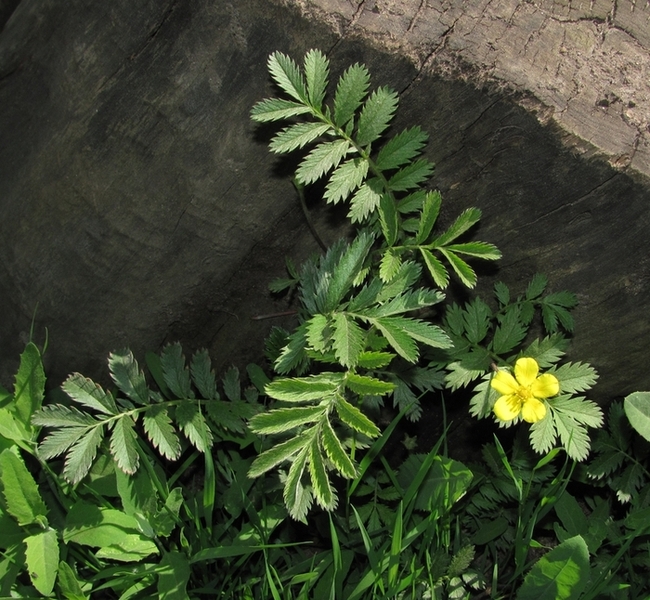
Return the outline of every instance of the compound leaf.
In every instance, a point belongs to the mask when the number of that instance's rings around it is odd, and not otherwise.
[[[191,387],[190,373],[186,365],[180,344],[176,343],[165,346],[161,354],[161,365],[165,382],[173,394],[179,399],[186,399],[194,397]]]
[[[160,405],[154,405],[144,413],[143,418],[144,429],[149,439],[156,449],[166,458],[170,460],[176,460],[180,456],[181,448],[179,440],[166,408]]]
[[[307,52],[304,58],[304,71],[306,80],[307,94],[308,99],[311,105],[319,111],[321,107],[325,96],[329,74],[329,62],[325,55],[319,50],[312,49]]]
[[[344,127],[353,117],[356,110],[360,107],[364,97],[366,96],[370,80],[369,74],[365,66],[355,64],[348,68],[339,80],[335,94],[334,103],[334,121],[338,127]]]
[[[352,461],[346,452],[328,420],[324,420],[321,429],[321,441],[323,448],[337,470],[346,478],[355,478],[357,473]]]
[[[332,510],[336,507],[337,499],[331,485],[320,449],[317,436],[314,438],[309,447],[309,471],[314,495],[318,504],[325,510]]]
[[[282,90],[299,102],[308,103],[307,94],[304,79],[296,63],[288,56],[280,52],[276,52],[270,55],[268,62],[268,69],[272,77]]]
[[[312,436],[303,434],[276,445],[260,454],[253,462],[248,472],[249,478],[255,478],[272,469],[282,463],[288,460],[308,444]]]
[[[249,425],[254,432],[263,435],[268,435],[282,433],[298,427],[318,421],[324,416],[327,407],[320,405],[318,406],[279,408],[264,413],[260,413],[254,416],[250,421]]]
[[[357,408],[351,404],[340,395],[337,395],[335,403],[335,408],[341,420],[353,429],[371,438],[377,437],[381,432],[376,425]]]
[[[191,377],[202,398],[209,400],[218,400],[219,396],[217,388],[215,373],[212,369],[212,364],[207,350],[203,349],[193,355],[190,367]]]
[[[292,125],[284,129],[271,140],[269,147],[274,153],[287,153],[297,149],[301,148],[317,139],[323,135],[330,129],[329,125],[316,122],[306,122]]]
[[[187,399],[176,408],[176,422],[188,439],[197,450],[204,453],[208,451],[212,445],[213,440],[211,431],[197,403]]]
[[[376,167],[380,170],[388,170],[397,168],[409,162],[419,154],[427,141],[428,135],[418,126],[416,126],[405,130],[392,138],[385,144],[378,154],[375,163]]]
[[[91,429],[73,445],[66,458],[63,473],[64,478],[72,484],[76,484],[84,478],[90,469],[97,453],[98,448],[102,441],[104,436],[103,425],[100,424]]]
[[[68,377],[62,385],[62,389],[75,401],[83,405],[96,410],[104,414],[109,415],[117,414],[118,410],[112,395],[104,390],[90,379],[84,377],[78,373],[74,373]]]
[[[331,170],[337,166],[350,149],[350,142],[344,139],[340,139],[330,142],[323,142],[315,147],[303,160],[296,171],[296,178],[297,182],[304,185],[312,183],[316,181]]]
[[[286,119],[303,114],[311,112],[311,108],[303,104],[279,98],[269,98],[261,101],[254,105],[251,111],[251,117],[254,121],[261,122],[272,122]]]
[[[143,372],[139,369],[138,364],[130,350],[124,349],[117,352],[110,353],[108,363],[111,377],[119,389],[138,405],[147,405],[149,401],[149,392]]]
[[[344,313],[335,313],[332,321],[333,329],[332,339],[335,355],[340,364],[348,368],[353,367],[357,364],[358,358],[364,346],[364,340],[365,332],[351,318]]]
[[[327,202],[335,204],[342,200],[346,200],[361,184],[365,178],[368,172],[368,161],[360,157],[356,157],[341,164],[332,174],[324,192],[324,197]]]
[[[369,96],[364,105],[358,120],[357,133],[356,141],[361,146],[365,146],[377,140],[386,129],[393,117],[398,104],[398,97],[396,92],[383,87],[380,87]]]
[[[418,229],[414,242],[417,244],[423,244],[429,236],[438,217],[442,200],[440,193],[436,191],[434,192],[427,192],[424,200],[419,222]]]

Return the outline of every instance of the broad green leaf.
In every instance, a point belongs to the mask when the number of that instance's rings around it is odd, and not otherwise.
[[[389,178],[388,183],[388,189],[394,192],[401,192],[418,187],[432,175],[433,171],[433,164],[425,159],[419,159],[402,168]]]
[[[399,232],[399,216],[397,212],[393,198],[387,194],[383,194],[380,199],[379,208],[379,215],[382,232],[386,241],[386,246],[393,246],[397,240]]]
[[[312,498],[311,491],[303,485],[302,480],[308,457],[311,444],[307,444],[300,452],[292,464],[286,479],[283,494],[285,504],[290,515],[295,520],[304,520],[312,502]]]
[[[650,441],[650,392],[635,392],[625,397],[624,406],[625,413],[632,427],[646,440]]]
[[[60,561],[58,568],[58,576],[57,578],[58,588],[65,598],[67,600],[89,600],[88,596],[84,593],[78,580],[71,566],[66,561]]]
[[[119,389],[131,399],[135,403],[141,405],[145,405],[149,403],[149,390],[143,373],[139,368],[138,364],[130,350],[124,349],[117,352],[110,353],[108,363],[111,377]]]
[[[304,79],[299,68],[291,58],[280,52],[276,52],[271,54],[268,60],[268,69],[271,75],[280,88],[297,101],[307,104],[308,100]]]
[[[201,452],[207,452],[211,448],[213,440],[212,433],[197,403],[190,400],[187,400],[176,407],[176,422],[180,428],[195,448]]]
[[[276,445],[260,454],[253,462],[248,472],[248,477],[253,478],[257,477],[288,460],[307,445],[311,439],[311,430],[308,435],[302,434]]]
[[[5,449],[0,454],[0,478],[2,485],[2,492],[5,499],[7,512],[17,520],[18,524],[23,526],[28,525],[45,523],[48,510],[40,495],[37,485],[22,459],[17,453],[10,449]]]
[[[113,415],[119,413],[112,395],[108,392],[104,391],[99,385],[77,373],[73,373],[62,385],[62,388],[74,401],[107,415]]]
[[[381,134],[385,131],[393,117],[398,104],[398,98],[397,93],[386,88],[381,87],[374,91],[365,102],[358,120],[356,141],[361,146],[366,146],[379,138]]]
[[[278,400],[293,402],[303,402],[307,401],[318,400],[325,396],[332,395],[339,387],[342,384],[344,375],[340,373],[331,373],[328,372],[301,378],[285,378],[277,379],[268,384],[265,389],[267,395],[271,398]]]
[[[400,255],[389,247],[383,254],[380,262],[379,275],[381,280],[387,283],[398,273],[402,263]]]
[[[386,143],[380,151],[375,162],[376,166],[379,170],[388,170],[397,168],[409,162],[419,154],[427,141],[428,135],[418,126],[416,126],[405,130],[392,138]]]
[[[303,114],[311,112],[311,108],[303,104],[283,99],[275,98],[269,98],[255,104],[251,111],[251,117],[254,121],[261,122],[269,122],[282,120]]]
[[[32,435],[32,429],[22,424],[19,419],[15,416],[13,412],[6,407],[0,408],[0,451],[5,441],[8,446],[17,441],[31,441]]]
[[[219,400],[219,395],[217,389],[215,374],[212,368],[211,360],[207,350],[203,349],[194,354],[190,367],[190,371],[192,379],[202,398],[210,400]]]
[[[19,368],[15,376],[14,395],[10,408],[19,422],[29,435],[32,429],[30,421],[32,414],[41,408],[41,404],[44,396],[45,378],[40,352],[33,343],[29,342],[21,355]]]
[[[374,241],[374,237],[370,234],[362,233],[357,236],[344,253],[335,267],[327,290],[326,303],[326,310],[331,311],[336,310],[343,299],[350,290],[356,277],[359,273],[370,250]]]
[[[409,334],[405,332],[398,322],[394,321],[399,317],[382,317],[371,321],[386,339],[392,348],[407,361],[413,363],[417,361],[419,354],[418,348],[413,339]]]
[[[194,397],[191,387],[190,373],[186,365],[180,344],[176,343],[165,346],[161,354],[161,365],[165,382],[173,394],[179,399],[188,399]]]
[[[356,157],[343,163],[335,169],[330,178],[325,190],[323,197],[329,203],[336,204],[340,201],[345,200],[362,184],[368,172],[368,161],[360,157]]]
[[[560,392],[567,394],[585,391],[592,388],[596,383],[598,376],[594,368],[586,363],[577,362],[579,363],[567,363],[559,367],[553,366],[548,372],[554,374],[560,383]]]
[[[346,452],[328,420],[324,420],[321,429],[321,443],[328,457],[332,462],[337,470],[346,478],[354,478],[357,474],[356,469],[352,461]]]
[[[71,483],[76,484],[84,478],[90,469],[97,453],[97,450],[103,439],[103,425],[99,425],[91,429],[81,438],[74,444],[67,454],[63,474],[64,478]]]
[[[134,430],[135,423],[130,415],[124,415],[118,419],[114,423],[110,441],[110,451],[118,466],[123,472],[132,475],[137,471],[139,463],[139,457],[137,449],[137,436]]]
[[[376,425],[357,408],[348,402],[343,396],[339,395],[336,399],[335,406],[337,413],[342,421],[355,430],[371,438],[377,437],[381,432]]]
[[[395,388],[395,384],[372,377],[358,374],[348,371],[345,382],[347,387],[360,396],[370,395],[375,396],[381,396],[392,392]]]
[[[59,559],[59,548],[56,531],[51,528],[43,532],[28,536],[25,539],[26,548],[25,553],[27,568],[33,585],[42,595],[49,596],[53,590],[57,575]]]
[[[352,223],[362,222],[379,207],[382,191],[382,187],[378,178],[371,178],[366,181],[356,192],[351,199],[351,205],[348,215]]]
[[[339,80],[335,94],[334,103],[334,121],[338,127],[344,127],[353,117],[356,110],[360,107],[363,100],[367,93],[370,80],[369,73],[365,67],[357,63],[348,68]]]
[[[543,556],[532,568],[525,578],[516,596],[516,600],[578,600],[588,584],[590,577],[589,552],[587,545],[581,536],[576,536],[565,541]]]
[[[309,470],[314,496],[319,506],[325,510],[332,510],[336,507],[337,499],[333,489],[332,489],[320,450],[316,436],[309,447]]]
[[[153,405],[143,414],[143,423],[145,432],[153,445],[164,457],[170,460],[175,460],[179,458],[181,452],[181,448],[179,440],[166,409],[160,405]]]
[[[136,518],[121,511],[110,508],[102,507],[83,501],[77,501],[68,512],[63,537],[65,543],[71,542],[104,550],[103,554],[117,560],[137,562],[152,554],[158,554],[158,549],[155,543],[140,532],[139,524]]]
[[[3,532],[0,536],[0,550],[6,550],[21,547],[25,537],[25,532],[23,528],[19,526],[15,518],[0,509],[0,532]]]
[[[160,568],[158,572],[158,580],[157,591],[159,600],[188,600],[187,586],[191,573],[190,565],[186,555],[180,552],[172,551],[165,554],[160,563]]]
[[[467,231],[481,219],[481,211],[477,208],[469,208],[462,212],[448,229],[445,233],[436,238],[433,242],[434,247],[438,247],[445,246]]]
[[[429,236],[438,217],[442,200],[440,193],[436,191],[434,192],[427,192],[424,201],[420,217],[417,234],[414,241],[417,245],[424,243]]]
[[[344,313],[335,313],[332,321],[333,331],[332,335],[333,347],[337,360],[345,367],[350,368],[356,366],[359,355],[364,348],[364,341],[365,333],[363,329],[356,324],[354,320]]]
[[[330,129],[330,125],[316,122],[306,122],[292,125],[284,129],[271,140],[269,147],[272,152],[279,153],[287,153],[303,147],[308,144],[314,141],[323,135]]]
[[[306,81],[307,94],[310,104],[317,109],[320,110],[324,99],[328,82],[329,72],[329,62],[325,55],[319,50],[311,49],[306,54],[304,58],[304,69]]]
[[[327,407],[327,403],[317,406],[280,408],[255,415],[250,421],[249,426],[253,432],[263,435],[271,435],[285,432],[298,427],[319,421],[326,413]]]
[[[477,280],[476,274],[472,267],[459,257],[455,253],[444,248],[439,248],[440,252],[444,255],[464,285],[470,289],[476,286]]]
[[[296,170],[296,179],[298,183],[305,185],[315,182],[331,170],[336,167],[349,151],[351,147],[350,142],[344,139],[339,139],[331,142],[323,142],[318,145],[305,157]]]
[[[446,249],[455,253],[464,254],[469,256],[478,257],[487,260],[497,260],[501,258],[501,252],[492,244],[484,242],[466,242],[468,243],[463,243],[447,245]]]
[[[440,260],[433,255],[430,251],[424,248],[419,248],[428,270],[435,283],[442,289],[445,289],[449,283],[449,275],[447,270]]]

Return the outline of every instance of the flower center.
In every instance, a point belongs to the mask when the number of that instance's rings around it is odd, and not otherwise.
[[[531,390],[531,386],[526,386],[520,385],[517,390],[516,394],[520,401],[524,403],[534,397]]]

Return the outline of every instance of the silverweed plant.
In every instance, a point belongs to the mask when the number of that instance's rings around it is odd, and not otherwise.
[[[638,392],[610,406],[606,428],[600,407],[585,397],[598,378],[590,364],[565,360],[573,325],[574,294],[550,290],[546,277],[537,274],[522,292],[496,282],[492,298],[471,297],[477,282],[476,261],[499,259],[496,246],[470,238],[482,214],[475,207],[462,211],[445,230],[439,227],[442,195],[428,187],[434,166],[422,155],[428,137],[418,126],[391,132],[399,96],[387,87],[372,88],[367,68],[355,63],[330,85],[330,63],[322,51],[310,50],[299,64],[280,52],[271,55],[267,65],[278,95],[258,102],[251,111],[257,123],[283,123],[269,146],[276,154],[303,153],[293,180],[302,206],[308,187],[318,182],[329,204],[346,204],[354,233],[297,267],[288,261],[289,277],[270,284],[273,292],[291,291],[298,308],[293,331],[273,328],[266,344],[267,370],[250,364],[243,376],[233,367],[218,379],[205,349],[187,359],[178,343],[146,356],[143,364],[127,348],[108,355],[109,387],[75,373],[46,398],[41,350],[31,341],[24,349],[12,391],[0,390],[0,597],[88,599],[96,598],[181,600],[205,598],[272,600],[347,599],[637,600],[649,596],[650,482],[650,393]],[[468,415],[493,441],[453,457],[454,432],[445,409],[469,398]],[[432,448],[420,448],[416,435],[404,435],[432,404],[440,411],[441,435]],[[446,297],[453,276],[471,299],[463,304]]]

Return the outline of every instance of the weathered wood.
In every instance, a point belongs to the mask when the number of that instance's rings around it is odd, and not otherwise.
[[[221,366],[257,357],[270,323],[249,318],[284,308],[264,291],[270,277],[282,274],[284,254],[302,257],[319,249],[303,223],[290,183],[266,148],[267,130],[254,128],[247,119],[251,105],[271,91],[264,61],[276,48],[299,57],[310,46],[328,51],[335,73],[354,61],[367,62],[377,84],[386,84],[402,92],[398,127],[419,123],[432,135],[428,154],[437,164],[435,184],[443,193],[446,220],[472,204],[484,210],[480,238],[496,243],[505,254],[498,273],[487,273],[486,288],[498,277],[517,286],[538,270],[547,273],[555,289],[574,289],[581,299],[572,359],[592,361],[603,376],[597,399],[650,386],[645,354],[649,328],[648,210],[646,81],[623,84],[623,66],[637,63],[641,73],[649,72],[647,21],[629,21],[620,6],[612,15],[613,3],[591,2],[586,13],[575,3],[483,2],[353,2],[326,0],[169,1],[117,0],[108,5],[81,1],[22,0],[0,35],[0,207],[0,305],[5,319],[0,323],[0,374],[5,382],[37,304],[37,325],[50,327],[49,368],[55,379],[74,369],[93,375],[102,371],[106,352],[130,344],[138,354],[178,338],[192,348],[207,345]],[[338,222],[324,209],[316,217],[329,242],[336,237]],[[638,3],[637,13],[647,17],[648,8]],[[604,70],[612,56],[617,69]]]

